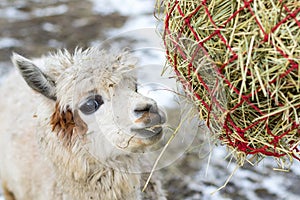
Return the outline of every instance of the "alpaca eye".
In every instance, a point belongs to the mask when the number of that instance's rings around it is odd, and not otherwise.
[[[82,104],[81,105],[79,108],[81,111],[82,112],[87,115],[91,114],[97,111],[102,104],[104,103],[102,97],[99,95],[95,95],[90,97]]]

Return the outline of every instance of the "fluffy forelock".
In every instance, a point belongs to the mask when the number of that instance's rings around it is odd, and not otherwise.
[[[126,78],[135,79],[135,73],[132,72],[135,68],[137,61],[128,51],[106,51],[96,47],[92,47],[85,50],[77,47],[73,54],[72,54],[66,50],[62,50],[43,58],[45,67],[43,71],[55,80],[56,86],[56,93],[57,99],[60,103],[62,109],[64,109],[68,106],[71,107],[74,102],[74,94],[78,95],[78,93],[90,91],[96,88],[105,91],[112,85],[118,84],[122,79]]]

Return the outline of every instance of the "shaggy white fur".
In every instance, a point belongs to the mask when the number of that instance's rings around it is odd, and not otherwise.
[[[127,51],[116,54],[94,48],[90,48],[86,50],[76,49],[74,54],[64,51],[37,59],[30,60],[14,53],[12,58],[13,62],[23,77],[22,79],[17,70],[13,70],[2,84],[0,90],[2,97],[0,104],[0,177],[4,191],[5,199],[10,200],[66,200],[101,199],[105,200],[116,199],[166,199],[165,194],[157,177],[153,177],[145,192],[141,192],[141,188],[147,177],[147,173],[139,173],[148,164],[146,160],[141,161],[135,154],[144,151],[161,138],[164,117],[153,100],[136,93],[135,67],[136,61]]]

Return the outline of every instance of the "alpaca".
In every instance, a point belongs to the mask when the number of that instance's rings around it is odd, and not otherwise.
[[[146,158],[142,160],[138,156],[159,141],[163,133],[164,114],[157,106],[155,101],[142,95],[137,92],[135,69],[136,59],[126,51],[115,53],[94,47],[85,50],[77,49],[72,54],[65,50],[36,59],[31,60],[14,53],[12,59],[17,70],[13,70],[0,87],[2,98],[0,102],[0,148],[0,178],[6,200],[82,200],[99,199],[103,200],[118,199],[167,199],[158,177],[153,176],[146,190],[142,192],[141,188],[148,177],[147,173],[142,173],[143,168],[148,164]]]

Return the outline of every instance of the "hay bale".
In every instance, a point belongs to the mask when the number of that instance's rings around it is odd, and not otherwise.
[[[164,8],[164,39],[168,61],[185,87],[187,93],[192,97],[194,102],[199,108],[200,117],[206,119],[209,127],[217,138],[229,147],[235,154],[239,163],[243,164],[248,155],[255,155],[259,159],[269,155],[277,159],[284,164],[287,160],[291,161],[295,159],[300,160],[299,150],[300,136],[300,71],[299,67],[300,59],[300,2],[296,0],[250,0],[246,1],[216,0],[164,0],[158,3]]]

